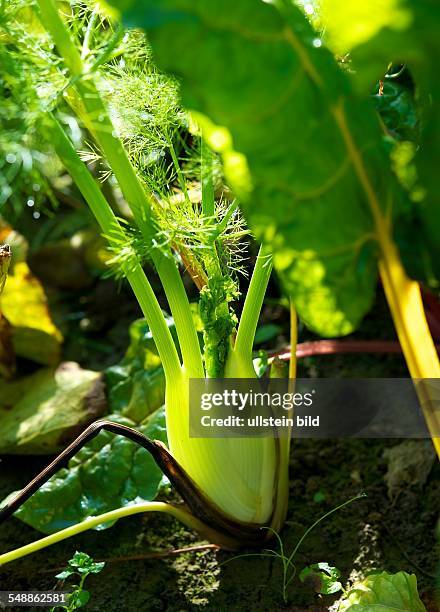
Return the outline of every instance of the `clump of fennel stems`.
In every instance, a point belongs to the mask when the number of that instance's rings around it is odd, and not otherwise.
[[[179,203],[161,207],[155,196],[141,179],[117,131],[117,117],[112,116],[96,81],[96,69],[101,60],[94,57],[87,61],[93,25],[98,18],[97,13],[90,15],[81,51],[53,0],[37,0],[38,16],[57,49],[64,79],[63,96],[95,142],[94,154],[103,160],[114,177],[131,212],[138,234],[135,240],[113,211],[101,188],[78,153],[65,127],[56,115],[57,96],[41,117],[41,129],[87,203],[115,255],[115,260],[122,274],[130,284],[152,333],[163,365],[166,382],[165,400],[167,433],[171,457],[195,491],[200,493],[200,514],[185,507],[159,502],[150,502],[122,508],[94,517],[9,553],[0,555],[0,565],[18,558],[105,522],[140,512],[159,511],[172,515],[218,544],[233,549],[249,543],[263,541],[281,529],[287,509],[289,437],[203,439],[189,438],[189,379],[210,376],[245,378],[256,378],[252,360],[253,343],[259,316],[272,268],[270,253],[262,246],[257,257],[239,323],[228,304],[237,296],[236,286],[228,268],[234,261],[234,249],[239,251],[239,240],[245,232],[235,203],[216,202],[213,176],[215,159],[201,140],[201,201],[199,209],[193,207],[172,144],[169,148],[182,193],[187,215],[191,213],[188,226],[198,225],[194,234],[183,227],[172,228],[173,213],[178,214]],[[200,289],[200,310],[205,327],[203,352],[200,346],[196,326],[176,259],[177,252]],[[178,340],[176,347],[156,296],[142,266],[145,252],[157,272],[175,323]],[[292,307],[292,355],[290,377],[295,375],[296,317]],[[122,37],[117,29],[109,43],[109,47]],[[106,48],[101,55],[109,55]],[[226,252],[232,248],[232,256]]]

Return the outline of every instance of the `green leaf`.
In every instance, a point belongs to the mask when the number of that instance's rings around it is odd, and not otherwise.
[[[405,64],[415,85],[420,127],[420,132],[411,138],[418,147],[414,161],[419,185],[418,197],[406,219],[408,237],[416,235],[413,244],[406,249],[404,260],[410,274],[437,286],[440,278],[440,197],[437,183],[440,158],[440,78],[437,59],[440,51],[440,6],[430,0],[381,0],[381,9],[377,9],[377,2],[349,3],[338,0],[324,0],[324,22],[326,34],[339,50],[351,51],[354,77],[362,91],[368,91],[379,79],[383,78],[390,64]],[[362,32],[362,36],[353,37],[354,32]],[[422,260],[417,267],[413,264],[417,259]],[[408,119],[412,112],[408,109]]]
[[[268,356],[267,351],[259,350],[257,356],[253,360],[253,367],[256,373],[257,378],[261,378],[266,372],[269,366],[268,363]]]
[[[105,374],[106,378],[109,407],[112,412],[119,413],[138,423],[144,419],[151,413],[163,405],[165,398],[165,379],[163,370],[152,335],[145,320],[139,319],[130,325],[130,344],[125,356],[120,363],[107,369]],[[173,320],[168,317],[167,322],[173,333],[175,333]]]
[[[96,574],[101,572],[105,565],[105,562],[95,562],[90,566],[89,571],[91,573]]]
[[[61,451],[84,428],[104,413],[107,406],[101,373],[82,369],[75,363],[67,362],[62,364],[56,369],[43,369],[32,375],[13,382],[0,381],[0,453],[11,454],[52,454]]]
[[[281,333],[282,329],[279,325],[274,324],[270,323],[270,324],[261,325],[261,326],[257,328],[254,341],[254,344],[258,345],[259,344],[265,343],[275,338]]]
[[[69,597],[69,606],[73,610],[80,608],[86,605],[90,599],[90,595],[89,591],[85,590],[75,590]]]
[[[417,580],[415,575],[401,571],[395,574],[390,574],[386,572],[371,575],[355,585],[341,602],[339,608],[340,612],[348,611],[353,612],[426,612],[426,609],[419,597],[417,589]]]
[[[326,494],[322,491],[320,490],[316,492],[313,497],[313,501],[316,503],[320,503],[326,500]]]
[[[68,578],[75,573],[74,571],[70,569],[66,569],[55,576],[58,580],[64,580]]]
[[[321,47],[321,42],[300,10],[286,0],[268,3],[251,0],[214,0],[210,2],[183,0],[165,0],[159,4],[150,0],[111,0],[111,4],[121,9],[126,22],[146,29],[159,67],[181,78],[183,101],[199,122],[210,145],[222,154],[226,176],[239,197],[250,225],[259,240],[266,242],[274,251],[274,264],[303,321],[313,330],[325,336],[349,334],[355,328],[372,303],[376,281],[376,235],[371,213],[371,190],[378,190],[373,197],[388,204],[394,187],[386,152],[382,145],[382,133],[372,102],[361,98],[351,89],[350,80],[337,65],[330,52]],[[369,190],[360,179],[354,156],[358,156],[367,171]],[[355,153],[348,150],[346,134],[351,138]]]
[[[342,590],[342,584],[338,581],[342,573],[335,567],[329,566],[329,564],[325,562],[321,562],[305,567],[300,573],[299,578],[302,583],[311,583],[317,593],[320,593],[325,595],[334,594]]]
[[[79,451],[69,462],[67,468],[62,469],[37,491],[14,515],[21,520],[44,533],[49,534],[79,522],[90,516],[94,516],[122,506],[153,500],[162,478],[161,472],[148,452],[126,438],[104,431]],[[163,407],[149,416],[145,422],[136,428],[149,437],[166,442],[165,413]],[[107,419],[135,428],[135,422],[114,413]],[[112,526],[108,523],[97,528],[102,529]]]
[[[105,565],[105,562],[95,562],[87,553],[81,552],[76,551],[72,559],[69,560],[69,566],[77,571],[81,574],[97,573],[101,572]]]
[[[320,0],[320,17],[325,34],[325,39],[336,52],[342,55],[351,51],[356,47],[368,41],[384,28],[388,28],[394,32],[398,32],[406,28],[411,21],[411,16],[407,8],[407,2],[400,2],[400,0],[365,0],[361,2],[348,2],[344,0]]]
[[[375,101],[376,107],[387,128],[391,135],[397,139],[407,141],[409,140],[414,141],[418,138],[418,119],[416,105],[413,92],[407,87],[397,82],[390,82],[386,81],[383,86],[383,91],[382,95],[375,95]]]

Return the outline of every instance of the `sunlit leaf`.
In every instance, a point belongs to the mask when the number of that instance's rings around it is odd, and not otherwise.
[[[417,580],[415,575],[401,571],[395,574],[390,574],[386,572],[370,575],[362,581],[355,584],[340,604],[339,611],[344,612],[426,612],[426,609],[419,597],[417,589]]]
[[[103,414],[106,408],[106,401],[101,373],[85,370],[73,363],[64,363],[56,369],[43,369],[32,375],[13,382],[0,381],[0,453],[23,454],[52,454],[60,451],[79,433],[89,424]]]
[[[440,199],[438,187],[438,170],[440,159],[440,79],[437,60],[440,49],[440,5],[430,0],[369,0],[365,2],[344,2],[340,0],[324,0],[325,26],[326,37],[339,47],[351,51],[351,65],[353,79],[364,92],[369,92],[379,79],[392,80],[385,77],[390,65],[406,67],[414,89],[420,126],[417,134],[407,134],[414,142],[416,154],[409,166],[409,172],[417,171],[415,204],[405,216],[406,227],[399,226],[399,242],[405,251],[403,255],[411,274],[438,287],[440,275]],[[413,111],[407,107],[407,101],[395,99],[399,104],[404,103],[406,110],[402,116],[414,122]],[[387,104],[385,99],[379,105]]]
[[[120,363],[107,369],[105,373],[110,411],[121,414],[138,423],[144,419],[152,412],[164,404],[165,398],[165,376],[152,335],[145,320],[139,319],[130,325],[130,344],[124,357]],[[173,320],[168,317],[167,321],[172,333],[175,333]]]
[[[335,51],[341,54],[345,54],[357,46],[369,40],[383,28],[388,27],[395,31],[404,30],[411,22],[411,13],[406,8],[406,3],[399,0],[365,0],[361,2],[350,2],[346,0],[320,0],[320,15],[326,40]]]
[[[42,364],[55,364],[60,358],[60,346],[63,339],[61,333],[53,322],[50,314],[46,295],[43,288],[38,280],[31,272],[26,263],[21,262],[14,265],[13,273],[8,276],[8,281],[0,298],[0,311],[13,328],[13,343],[16,354],[25,357]]]
[[[259,240],[266,242],[273,249],[275,265],[287,293],[293,296],[299,315],[310,328],[323,335],[342,335],[352,332],[371,305],[376,281],[377,244],[371,210],[371,194],[383,210],[388,206],[394,186],[385,149],[382,145],[383,135],[372,101],[362,100],[350,87],[350,79],[340,68],[300,10],[287,1],[264,3],[251,0],[202,2],[167,0],[158,4],[149,0],[119,2],[112,0],[112,4],[120,8],[127,24],[145,27],[159,67],[181,78],[183,101],[199,122],[210,145],[223,155],[226,176],[238,195],[251,228]],[[364,168],[359,172],[359,159]]]
[[[299,577],[301,581],[307,584],[311,584],[316,592],[326,595],[334,594],[342,590],[342,585],[339,579],[342,573],[335,567],[330,566],[325,561],[305,567],[300,573]]]

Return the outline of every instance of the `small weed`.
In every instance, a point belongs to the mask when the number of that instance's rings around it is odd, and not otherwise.
[[[282,591],[284,603],[287,603],[287,588],[296,576],[296,568],[293,561],[299,549],[303,542],[313,529],[324,520],[334,513],[340,510],[353,502],[366,497],[366,493],[361,493],[356,496],[339,505],[323,515],[306,530],[293,549],[289,556],[285,553],[283,542],[278,533],[269,527],[264,528],[272,532],[278,543],[279,547],[279,551],[269,549],[265,549],[262,553],[252,553],[235,556],[223,563],[225,564],[239,558],[256,556],[273,557],[280,560],[283,566],[283,580]],[[325,565],[325,567],[315,567],[323,571],[319,572],[314,571],[315,566],[311,566],[303,570],[299,576],[301,581],[305,580],[307,573],[311,576],[312,570],[322,583],[325,582],[328,588],[328,593],[337,592],[330,589],[336,589],[339,583],[337,579],[340,575],[340,571],[325,564],[317,564],[320,565]]]
[[[69,560],[68,565],[65,570],[55,576],[59,581],[64,581],[73,576],[79,577],[79,583],[72,585],[74,589],[69,596],[68,602],[68,606],[58,606],[50,610],[53,612],[57,609],[62,609],[71,612],[80,608],[86,605],[90,598],[90,592],[84,589],[84,583],[87,577],[91,574],[99,574],[105,566],[105,562],[95,562],[88,554],[81,552],[75,552],[74,556]]]

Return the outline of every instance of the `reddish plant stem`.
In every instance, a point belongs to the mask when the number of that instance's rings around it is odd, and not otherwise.
[[[182,548],[163,550],[165,551],[158,551],[136,555],[118,556],[117,557],[103,558],[99,559],[98,562],[112,563],[117,562],[122,562],[153,559],[158,558],[164,558],[176,556],[187,553],[200,552],[208,550],[215,552],[221,549],[220,547],[214,544],[206,544],[202,545],[196,545]],[[64,566],[47,569],[42,569],[40,573],[49,573],[51,574],[65,569]]]
[[[343,354],[364,353],[387,354],[398,354],[402,352],[400,344],[396,341],[374,340],[330,340],[323,340],[298,343],[296,353],[297,358],[302,358],[316,355],[329,354]],[[270,353],[270,357],[277,357],[282,360],[288,361],[290,358],[290,351],[288,346],[280,351]],[[440,345],[436,345],[437,351],[440,352]]]

